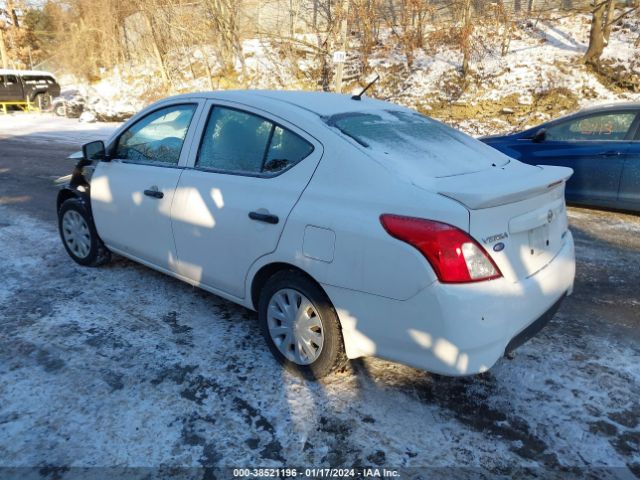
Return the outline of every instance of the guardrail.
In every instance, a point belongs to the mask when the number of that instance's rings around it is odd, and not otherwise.
[[[34,102],[26,101],[13,101],[11,102],[0,102],[0,109],[5,115],[8,114],[8,107],[14,106],[20,108],[24,112],[37,112],[41,110]]]
[[[12,101],[0,101],[0,109],[5,115],[8,114],[8,107],[17,107],[24,112],[42,112],[50,109],[52,98],[49,94],[44,95],[40,94],[36,96],[35,101],[26,100]]]

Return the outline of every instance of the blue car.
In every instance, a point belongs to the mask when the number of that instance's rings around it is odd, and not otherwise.
[[[574,174],[569,180],[566,187],[566,198],[569,203],[630,211],[640,212],[640,103],[625,103],[601,106],[581,111],[518,133],[501,136],[490,136],[479,139],[511,157],[528,164],[566,166],[574,169]]]

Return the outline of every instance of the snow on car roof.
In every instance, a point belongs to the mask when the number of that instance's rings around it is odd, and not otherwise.
[[[50,72],[45,71],[31,70],[26,70],[4,69],[0,69],[0,75],[17,75],[22,76],[26,75],[39,76],[49,76],[55,79],[55,75]]]
[[[250,104],[257,107],[265,106],[273,101],[291,105],[324,117],[336,114],[355,111],[359,112],[386,109],[404,109],[401,106],[363,96],[360,101],[352,99],[350,94],[339,94],[327,92],[297,91],[253,90],[229,90],[225,91],[219,91],[199,92],[195,94],[186,94],[178,97],[189,97],[200,96],[207,98],[241,102]]]

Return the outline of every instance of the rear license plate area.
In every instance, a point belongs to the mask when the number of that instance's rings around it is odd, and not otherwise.
[[[528,231],[530,255],[539,255],[543,253],[549,249],[550,241],[549,229],[549,225],[547,224]]]

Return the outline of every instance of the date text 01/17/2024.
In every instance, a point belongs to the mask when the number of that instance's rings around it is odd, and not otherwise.
[[[240,468],[232,470],[234,478],[334,478],[399,478],[399,472],[393,469],[379,468],[307,468],[303,469],[293,468]]]

